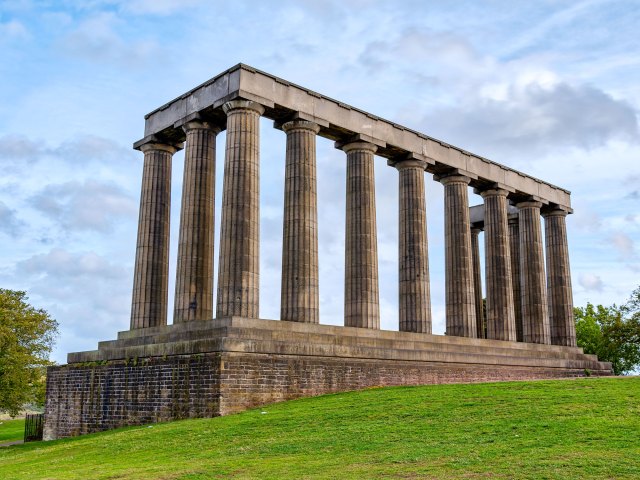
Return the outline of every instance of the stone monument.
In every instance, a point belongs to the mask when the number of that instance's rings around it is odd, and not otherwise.
[[[61,438],[123,426],[186,418],[225,415],[267,403],[304,396],[376,386],[611,375],[611,366],[576,347],[565,218],[572,211],[568,191],[240,63],[145,116],[145,137],[133,145],[144,154],[144,161],[130,327],[111,341],[100,342],[97,350],[68,354],[68,364],[48,369],[45,439]],[[316,139],[318,135],[333,140],[346,156],[346,210],[344,327],[320,325],[319,303],[316,174]],[[259,119],[264,116],[286,135],[286,164],[280,321],[260,319],[259,312]],[[380,331],[374,155],[385,157],[399,177],[399,331]],[[425,194],[425,171],[445,186],[446,336],[432,334]],[[168,325],[169,225],[172,155],[184,147],[185,153],[173,323]],[[216,135],[226,128],[216,304],[214,313],[214,196],[216,165]],[[483,308],[478,235],[485,231],[486,316]],[[468,186],[483,198],[485,204],[469,209]]]

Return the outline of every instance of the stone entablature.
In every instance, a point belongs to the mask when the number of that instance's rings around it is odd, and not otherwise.
[[[392,160],[410,153],[428,160],[427,172],[436,173],[456,168],[470,175],[472,187],[481,187],[495,183],[509,185],[517,195],[538,197],[544,204],[552,203],[570,209],[570,192],[566,190],[398,124],[353,107],[244,64],[238,64],[150,113],[145,116],[145,137],[135,144],[136,148],[155,137],[170,143],[179,143],[186,139],[181,126],[197,116],[210,119],[212,123],[223,125],[227,122],[222,107],[226,102],[240,98],[253,101],[265,107],[263,116],[281,124],[294,117],[314,122],[320,126],[319,136],[340,142],[356,134],[364,135],[363,139],[378,146],[376,155]]]

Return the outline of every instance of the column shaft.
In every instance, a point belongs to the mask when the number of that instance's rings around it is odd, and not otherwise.
[[[558,209],[544,213],[545,223],[546,249],[549,309],[551,336],[551,343],[557,345],[576,346],[576,336],[573,312],[573,303],[566,226],[565,218],[568,212]]]
[[[347,153],[346,200],[345,290],[345,326],[379,329],[380,325],[376,217],[375,200],[374,160],[375,145],[364,142],[352,142],[344,146],[343,150]]]
[[[205,122],[193,121],[186,124],[183,128],[186,133],[186,144],[177,264],[174,309],[174,323],[197,320],[213,319],[214,220],[215,202],[215,140],[218,129],[214,130]]]
[[[509,229],[510,254],[511,260],[512,285],[514,302],[514,311],[516,331],[516,338],[518,342],[523,342],[523,336],[522,303],[521,292],[520,263],[520,251],[519,222],[518,215],[509,215],[508,221]]]
[[[144,145],[140,148],[144,153],[144,161],[137,241],[130,328],[135,329],[163,325],[167,324],[169,252],[171,175],[172,154],[177,150],[174,146],[153,143]]]
[[[223,191],[220,252],[216,318],[239,316],[258,319],[259,314],[259,125],[260,115],[265,111],[262,106],[252,101],[234,100],[223,105],[227,118],[227,129]]]
[[[477,228],[471,228],[471,242],[473,266],[474,289],[476,324],[476,332],[477,338],[486,338],[486,328],[483,302],[482,287],[482,281],[479,246],[479,235],[482,230]]]
[[[309,323],[319,323],[318,247],[316,168],[316,136],[320,127],[312,122],[297,120],[283,124],[283,129],[287,133],[283,240],[281,308],[281,319]]]
[[[399,326],[400,331],[431,333],[432,328],[429,276],[428,251],[424,173],[425,166],[423,162],[412,160],[404,160],[396,163],[395,167],[399,170]]]
[[[512,279],[510,255],[507,204],[507,191],[502,189],[492,189],[481,192],[485,202],[485,262],[486,286],[487,334],[487,338],[508,341],[516,341],[516,331]]]
[[[468,196],[467,190],[470,178],[460,175],[451,175],[440,179],[445,188],[445,226],[446,296],[446,335],[476,338],[477,332],[475,299],[473,283],[473,274]]]
[[[523,329],[523,341],[529,343],[550,344],[550,330],[545,282],[544,258],[540,220],[540,211],[541,203],[532,201],[518,203],[519,213],[520,255],[520,264]]]

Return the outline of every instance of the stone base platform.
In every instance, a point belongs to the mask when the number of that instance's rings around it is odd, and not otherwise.
[[[612,375],[611,365],[583,352],[578,348],[342,327],[233,317],[120,332],[117,340],[100,342],[98,350],[68,354],[68,365],[49,367],[45,416],[45,439],[61,438],[126,426],[178,419],[225,415],[269,403],[306,396],[380,386],[538,379]]]

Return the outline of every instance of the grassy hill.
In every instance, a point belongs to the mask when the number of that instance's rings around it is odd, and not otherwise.
[[[421,478],[640,479],[640,378],[597,379],[387,388],[310,398],[277,404],[227,417],[184,421],[130,428],[59,441],[0,448],[0,475],[1,479],[199,479],[224,478],[295,479],[306,478],[353,479],[386,478]]]
[[[17,419],[13,420],[10,419],[6,420],[0,420],[0,444],[7,442],[10,442],[22,440],[24,437],[24,419]]]

